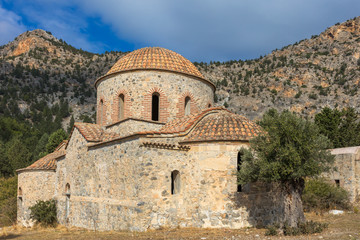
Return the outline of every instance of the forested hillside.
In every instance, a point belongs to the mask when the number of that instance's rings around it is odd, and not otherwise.
[[[24,32],[12,41],[0,48],[0,146],[1,158],[8,159],[0,161],[3,175],[11,175],[17,167],[25,166],[41,157],[50,135],[57,130],[62,128],[69,132],[74,121],[95,122],[95,90],[93,86],[95,80],[106,73],[113,64],[126,53],[118,52],[107,52],[103,54],[96,54],[72,47],[63,40],[55,38],[51,33],[41,30]],[[351,108],[357,109],[359,105],[360,63],[360,17],[330,27],[320,34],[274,51],[270,54],[253,60],[237,60],[225,62],[195,63],[205,77],[218,85],[215,99],[218,105],[223,105],[233,111],[254,119],[260,118],[263,113],[270,108],[293,111],[305,116],[312,117],[326,107],[342,109]]]

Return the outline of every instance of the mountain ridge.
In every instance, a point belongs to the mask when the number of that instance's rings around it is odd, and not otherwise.
[[[194,63],[205,77],[215,83],[217,87],[216,95],[217,105],[223,105],[235,112],[246,116],[251,119],[258,119],[268,109],[272,107],[281,110],[287,109],[306,116],[312,116],[326,106],[334,107],[357,107],[360,102],[358,95],[360,80],[360,16],[330,27],[318,35],[274,51],[266,56],[254,60],[201,63]],[[71,46],[64,41],[56,38],[49,32],[37,29],[23,33],[7,44],[0,47],[0,115],[12,116],[19,114],[29,121],[33,123],[32,115],[34,110],[32,106],[43,99],[50,106],[61,101],[68,101],[76,121],[95,119],[96,94],[93,85],[96,79],[106,73],[119,58],[126,53],[120,52],[106,52],[102,54],[91,53]],[[64,127],[69,123],[69,116],[64,122]]]

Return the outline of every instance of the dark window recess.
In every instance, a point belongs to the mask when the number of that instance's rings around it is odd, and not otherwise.
[[[118,112],[119,110],[118,115],[118,120],[123,120],[124,118],[124,96],[125,95],[121,94],[119,96],[119,107]]]
[[[184,107],[186,117],[188,115],[190,115],[191,109],[191,101],[190,97],[186,97],[185,100],[185,105]]]
[[[158,93],[154,93],[152,96],[152,118],[150,118],[154,121],[159,121],[159,95]]]
[[[171,177],[171,195],[176,194],[180,192],[180,176],[179,171],[175,170],[173,172],[172,170]]]
[[[340,187],[340,181],[341,180],[337,179],[335,181],[336,186],[339,187]]]
[[[237,171],[239,172],[241,167],[242,159],[242,153],[240,152],[238,152],[237,159]],[[237,184],[237,192],[242,192],[242,186],[241,184]],[[237,178],[237,181],[239,181],[239,178]]]

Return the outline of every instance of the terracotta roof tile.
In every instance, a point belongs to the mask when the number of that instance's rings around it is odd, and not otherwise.
[[[25,168],[21,169],[18,169],[17,172],[25,171],[30,170],[56,170],[56,159],[62,156],[66,156],[66,152],[65,147],[67,142],[65,139],[55,150],[55,151],[41,158],[29,166]]]
[[[116,133],[112,132],[106,132],[101,126],[97,124],[76,122],[74,125],[75,128],[77,128],[84,138],[89,142],[105,142],[120,137],[120,135]]]
[[[196,125],[185,138],[184,142],[211,141],[247,141],[256,136],[261,132],[261,128],[255,123],[240,115],[232,113],[228,111],[223,110],[206,116],[197,123]]]
[[[212,111],[222,110],[226,110],[224,109],[219,107],[215,107],[213,108],[209,108],[205,110],[200,113],[193,114],[180,118],[173,120],[166,124],[160,129],[159,129],[158,133],[163,134],[168,134],[179,133],[187,131],[193,124],[201,118],[208,113]]]
[[[101,140],[101,136],[103,132],[103,131],[100,125],[96,124],[88,123],[84,123],[76,122],[74,125],[74,127],[76,127],[86,140],[90,142],[97,142]]]
[[[179,54],[170,50],[164,48],[156,47],[148,47],[136,50],[126,55],[119,59],[107,73],[104,77],[111,74],[121,72],[132,70],[145,70],[152,69],[163,70],[181,73],[194,76],[203,79],[207,81],[197,68],[190,61]],[[214,84],[210,82],[212,85]]]

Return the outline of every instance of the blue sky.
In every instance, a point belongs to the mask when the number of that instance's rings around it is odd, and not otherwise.
[[[92,52],[102,53],[106,51],[129,51],[148,46],[158,46],[168,48],[181,54],[192,61],[220,61],[256,58],[269,53],[273,50],[322,32],[328,27],[360,15],[360,0],[222,0],[73,0],[0,0],[0,45],[6,44],[22,32],[39,28],[52,32],[54,36],[62,39],[74,46]]]

